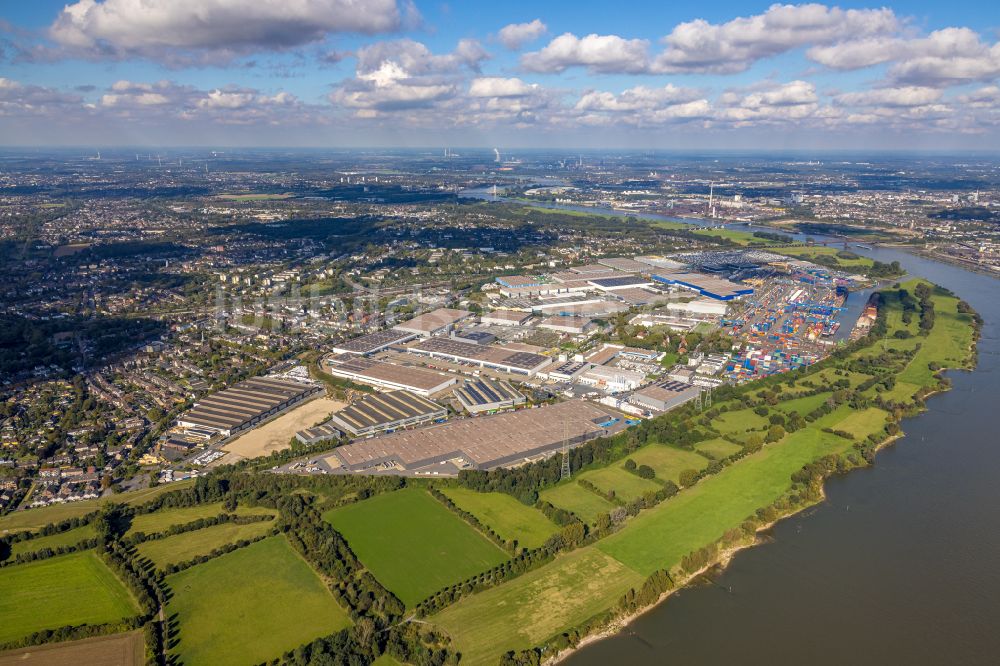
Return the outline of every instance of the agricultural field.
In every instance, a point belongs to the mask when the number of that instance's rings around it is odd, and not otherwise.
[[[422,489],[408,488],[375,497],[329,511],[324,516],[345,538],[353,551],[374,576],[410,608],[442,588],[503,563],[509,558],[506,553]]]
[[[717,438],[699,443],[695,445],[696,450],[711,456],[713,459],[720,460],[740,451],[742,447],[721,438]]]
[[[243,525],[232,523],[225,523],[156,540],[143,542],[136,547],[140,555],[149,559],[156,566],[161,569],[170,564],[178,564],[200,556],[210,554],[213,549],[244,539],[252,539],[265,534],[274,528],[274,521],[262,521]]]
[[[26,553],[35,552],[48,548],[55,550],[60,547],[73,546],[80,542],[93,538],[96,534],[92,526],[86,525],[81,527],[48,536],[37,537],[27,541],[23,541],[11,544],[11,557]]]
[[[83,516],[96,510],[102,505],[111,501],[133,505],[140,504],[151,500],[165,493],[193,485],[193,480],[160,485],[150,488],[122,493],[98,499],[59,504],[23,511],[16,511],[0,518],[0,535],[8,531],[33,530],[38,529],[48,524]]]
[[[77,666],[83,664],[106,666],[140,666],[145,663],[143,631],[132,632],[95,637],[74,641],[69,641],[28,647],[10,651],[0,654],[0,666],[26,665],[31,666]]]
[[[599,515],[606,513],[614,509],[615,505],[572,481],[544,490],[540,494],[540,499],[548,502],[557,507],[572,512],[586,523],[593,524]]]
[[[456,505],[472,514],[506,540],[517,540],[519,545],[531,549],[539,547],[559,528],[543,514],[533,507],[526,506],[508,494],[496,492],[482,493],[460,487],[440,488]]]
[[[126,535],[140,532],[151,534],[164,531],[175,525],[183,525],[204,518],[210,518],[220,515],[225,512],[222,503],[195,505],[195,506],[162,509],[153,513],[134,516]],[[261,507],[245,507],[239,506],[232,513],[239,515],[250,515],[275,514],[275,510]]]
[[[638,465],[647,465],[653,468],[659,479],[668,480],[678,483],[680,472],[686,469],[702,470],[710,462],[704,457],[694,452],[663,444],[649,444],[626,457],[633,459]]]
[[[127,589],[117,579],[93,551],[84,551],[24,564],[0,568],[0,642],[10,641],[43,629],[82,624],[99,624],[115,622],[136,614],[139,609]]]
[[[578,475],[577,479],[588,481],[604,492],[614,491],[616,497],[627,502],[640,498],[646,493],[660,490],[662,485],[652,480],[644,479],[618,466],[612,466],[585,472]]]
[[[258,663],[270,660],[302,644],[349,626],[350,619],[315,572],[304,562],[283,537],[277,535],[167,577],[166,582],[173,594],[167,606],[168,615],[176,614],[180,626],[179,643],[173,652],[186,666],[211,665],[225,663]]]
[[[525,574],[507,584],[465,598],[432,617],[431,621],[453,639],[456,649],[462,652],[462,664],[468,666],[497,663],[498,656],[506,651],[529,648],[611,607],[625,591],[642,583],[645,578],[592,546],[560,556],[552,563]]]

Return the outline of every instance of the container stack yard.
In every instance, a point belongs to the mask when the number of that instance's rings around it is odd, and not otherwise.
[[[770,281],[739,309],[722,321],[723,327],[735,340],[736,349],[724,373],[729,379],[740,381],[787,371],[812,364],[826,355],[831,344],[830,338],[836,333],[840,325],[836,318],[843,307],[847,292],[835,279],[823,276],[824,271],[813,270],[808,272],[797,271],[786,277]]]

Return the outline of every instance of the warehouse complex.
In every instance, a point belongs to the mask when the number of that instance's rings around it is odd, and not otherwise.
[[[405,366],[349,355],[330,355],[323,360],[323,369],[330,374],[357,383],[389,390],[407,390],[422,396],[427,397],[444,390],[458,382],[456,377],[446,374],[418,367]]]
[[[430,312],[420,315],[393,327],[394,330],[426,337],[450,331],[456,323],[473,316],[469,311],[447,308],[439,308]]]
[[[699,273],[671,273],[651,275],[653,280],[664,284],[680,286],[697,292],[701,295],[721,301],[728,301],[754,292],[753,288],[716,277]]]
[[[525,397],[506,381],[495,381],[483,378],[468,382],[463,386],[455,390],[455,394],[467,412],[474,414],[486,413],[511,408],[526,402]]]
[[[472,419],[463,419],[432,427],[396,433],[353,443],[335,449],[325,460],[330,466],[352,472],[388,471],[419,473],[430,466],[451,461],[458,467],[488,469],[519,464],[558,451],[566,441],[568,446],[576,446],[597,437],[608,435],[621,428],[622,420],[611,414],[605,406],[574,400],[553,405]]]
[[[369,395],[332,415],[329,422],[331,426],[339,428],[355,437],[362,437],[428,423],[446,418],[447,410],[439,404],[409,392],[398,390],[384,393]]]
[[[320,391],[320,386],[266,377],[260,377],[241,382],[207,397],[177,419],[177,425],[184,428],[207,430],[227,437],[252,427]]]
[[[340,343],[333,347],[334,352],[340,354],[347,354],[370,355],[414,339],[419,336],[416,333],[391,329],[365,335]]]
[[[493,346],[486,346],[444,338],[430,338],[407,348],[410,353],[443,359],[451,362],[502,371],[511,374],[532,376],[551,362],[549,357],[534,353]]]

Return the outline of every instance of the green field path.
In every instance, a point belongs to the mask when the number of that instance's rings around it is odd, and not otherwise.
[[[97,624],[115,622],[136,614],[138,607],[128,591],[93,551],[84,551],[24,564],[0,568],[0,642],[16,639],[42,629],[53,629],[68,625]]]
[[[261,663],[279,657],[286,651],[349,626],[351,621],[318,576],[281,535],[264,540],[167,577],[166,582],[173,595],[167,606],[168,615],[177,614],[180,630],[180,641],[175,651],[185,666]]]
[[[459,582],[502,563],[509,558],[506,553],[424,490],[414,487],[375,496],[375,497],[329,511],[323,516],[344,536],[352,550],[378,580],[410,607],[444,587]]]
[[[432,621],[451,636],[457,649],[462,652],[462,666],[497,663],[500,654],[508,650],[527,649],[609,608],[629,589],[642,583],[645,578],[594,548],[584,548],[559,557],[553,563],[527,573],[511,582],[468,597],[433,616]]]
[[[496,492],[483,493],[460,487],[440,488],[458,507],[472,514],[481,522],[491,528],[504,539],[509,540],[514,539],[521,546],[531,549],[539,547],[559,528],[543,514],[533,507],[526,506],[508,494]]]
[[[274,528],[274,521],[263,521],[243,525],[232,523],[226,523],[138,544],[136,548],[140,555],[149,559],[160,569],[169,564],[178,564],[202,555],[209,555],[213,549],[244,539],[252,539],[265,534]]]

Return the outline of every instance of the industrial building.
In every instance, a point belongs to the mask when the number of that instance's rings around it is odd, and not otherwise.
[[[333,348],[334,353],[345,354],[369,355],[406,342],[414,339],[419,336],[415,333],[396,330],[386,330],[365,335],[340,343]]]
[[[684,403],[696,397],[702,389],[698,387],[694,387],[687,383],[669,380],[665,380],[650,385],[636,391],[628,398],[631,403],[649,411],[660,412],[667,411]]]
[[[550,358],[539,354],[494,346],[485,346],[443,338],[432,338],[410,346],[407,351],[411,353],[442,359],[455,363],[496,370],[512,374],[532,376],[551,362]]]
[[[606,258],[604,259],[599,259],[598,263],[613,269],[625,272],[634,273],[648,273],[651,265],[642,263],[634,259],[628,258]]]
[[[353,443],[335,449],[325,460],[331,466],[355,472],[385,471],[414,472],[449,461],[455,461],[454,470],[463,467],[486,469],[520,464],[536,457],[556,452],[565,445],[573,447],[594,438],[611,434],[622,427],[622,419],[610,412],[606,407],[583,401],[574,400],[533,409],[525,409],[472,419],[462,419],[438,426],[396,433]]]
[[[329,422],[334,427],[339,428],[355,437],[369,436],[441,420],[447,418],[447,409],[436,403],[409,392],[400,390],[366,396],[332,415]]]
[[[376,360],[347,355],[335,355],[324,358],[323,369],[330,374],[357,383],[389,390],[405,390],[427,397],[444,390],[457,382],[457,378],[451,375],[417,367],[408,367]]]
[[[210,430],[226,437],[250,428],[320,391],[320,387],[313,384],[306,384],[267,377],[259,377],[239,382],[233,386],[206,397],[177,419],[177,425],[186,428]]]
[[[424,337],[429,337],[441,333],[445,333],[451,330],[455,324],[472,316],[472,313],[468,311],[448,308],[439,308],[433,311],[420,315],[393,327],[394,330],[412,333]]]
[[[482,314],[480,318],[481,323],[485,325],[518,326],[522,326],[528,323],[532,316],[530,312],[517,311],[511,310],[498,310],[491,312]]]
[[[655,274],[651,276],[654,281],[666,284],[680,286],[695,291],[704,296],[722,301],[729,301],[742,296],[752,294],[755,290],[751,287],[731,282],[731,281],[699,273],[671,273],[669,274]]]
[[[581,384],[594,386],[610,393],[632,390],[640,386],[645,380],[645,373],[624,368],[602,365],[589,368],[579,376],[577,381]]]
[[[538,287],[543,285],[544,281],[535,276],[515,275],[509,276],[502,276],[495,278],[497,283],[504,287],[513,288]]]
[[[676,302],[667,304],[667,309],[671,311],[701,315],[718,316],[725,316],[728,307],[727,303],[716,300],[702,298],[704,299],[697,299],[687,302]]]
[[[617,276],[596,278],[588,281],[591,286],[601,291],[609,292],[617,290],[636,288],[651,285],[650,281],[644,278],[628,275]]]
[[[328,422],[317,426],[299,431],[295,434],[296,440],[305,445],[312,445],[335,439],[338,439],[345,435],[342,431]]]
[[[466,382],[464,386],[457,388],[454,393],[467,412],[474,414],[487,413],[505,409],[509,409],[526,402],[526,398],[509,383],[505,381],[482,378],[472,381]]]
[[[594,327],[593,321],[585,317],[557,315],[544,319],[538,327],[563,333],[576,334],[582,334],[587,332]]]

